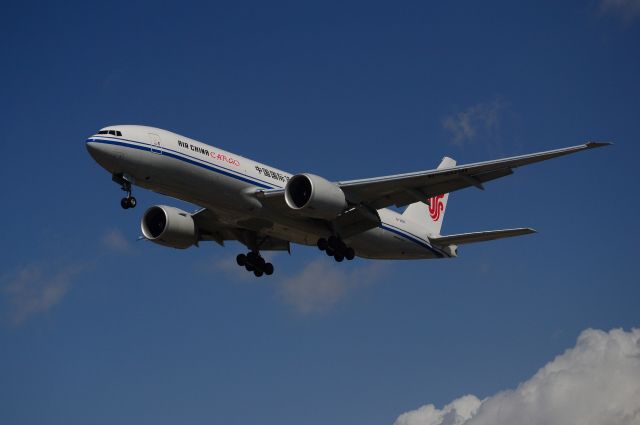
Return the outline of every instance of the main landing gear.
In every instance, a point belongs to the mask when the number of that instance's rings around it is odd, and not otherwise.
[[[264,274],[268,275],[272,275],[274,271],[274,268],[272,264],[265,261],[263,257],[257,251],[251,251],[245,255],[246,254],[239,254],[236,259],[238,266],[245,267],[248,272],[253,272],[256,277],[260,277]]]
[[[317,246],[321,251],[325,251],[328,256],[333,256],[336,262],[341,262],[345,259],[349,260],[353,260],[355,256],[355,252],[353,248],[346,245],[341,239],[333,235],[328,238],[329,239],[321,238],[317,241]]]
[[[137,204],[136,198],[132,196],[132,188],[131,179],[123,174],[113,174],[112,180],[120,185],[122,190],[126,192],[127,196],[121,199],[120,205],[124,209],[135,208]]]

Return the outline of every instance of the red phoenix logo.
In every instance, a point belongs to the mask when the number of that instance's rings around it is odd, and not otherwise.
[[[437,195],[433,197],[429,198],[429,214],[433,221],[437,221],[439,220],[444,209],[444,205],[442,199],[444,198],[444,194],[440,194],[442,195]]]

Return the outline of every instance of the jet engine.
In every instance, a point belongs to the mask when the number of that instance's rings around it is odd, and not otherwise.
[[[304,173],[306,174],[298,174],[290,178],[285,188],[285,200],[288,206],[294,210],[298,210],[302,214],[309,217],[325,219],[335,219],[339,214],[343,212],[347,205],[344,193],[336,184],[330,182],[323,178],[316,175]]]
[[[185,249],[195,244],[198,239],[196,227],[192,216],[188,213],[174,207],[164,206],[153,206],[146,210],[141,221],[141,230],[145,238],[155,243],[162,245],[179,249]]]

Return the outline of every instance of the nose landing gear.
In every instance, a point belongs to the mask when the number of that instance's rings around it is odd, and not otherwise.
[[[328,256],[333,256],[336,262],[342,262],[345,258],[349,261],[353,260],[355,256],[355,252],[353,248],[346,245],[341,239],[333,235],[328,238],[329,239],[321,238],[317,241],[317,246],[321,251],[325,251]]]
[[[268,275],[272,275],[274,271],[274,268],[272,264],[265,261],[263,257],[258,252],[252,251],[246,254],[239,254],[236,258],[237,264],[242,267],[245,267],[248,272],[253,272],[256,277],[260,277],[264,274]]]
[[[137,206],[137,201],[135,197],[131,196],[130,195],[121,199],[121,207],[124,209],[135,208],[136,204]]]
[[[124,209],[135,208],[137,204],[136,198],[132,196],[132,178],[129,177],[123,174],[113,174],[112,180],[120,185],[122,190],[126,192],[127,196],[121,199],[120,205]]]

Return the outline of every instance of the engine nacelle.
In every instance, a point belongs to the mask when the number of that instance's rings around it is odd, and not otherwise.
[[[306,174],[298,174],[290,178],[285,188],[285,201],[289,207],[309,217],[325,219],[334,219],[339,214],[344,211],[347,205],[344,193],[336,184],[330,182],[323,178],[316,175]]]
[[[198,238],[195,224],[193,219],[190,214],[174,207],[164,206],[153,206],[146,210],[141,221],[141,230],[145,238],[155,243],[166,246],[181,249],[185,249],[195,244]]]

